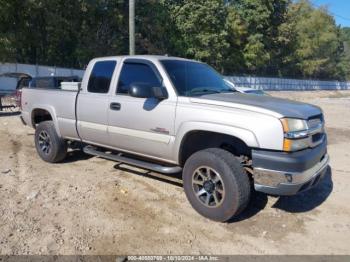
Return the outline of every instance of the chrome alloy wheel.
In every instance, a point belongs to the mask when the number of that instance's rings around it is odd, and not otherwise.
[[[201,166],[195,170],[192,176],[192,187],[195,194],[202,204],[204,204],[206,207],[215,208],[221,205],[224,199],[225,194],[224,185],[221,177],[219,173],[213,169],[207,166]]]
[[[49,134],[44,130],[42,130],[39,134],[38,140],[39,146],[42,152],[46,154],[47,156],[50,153],[52,146],[51,140]]]

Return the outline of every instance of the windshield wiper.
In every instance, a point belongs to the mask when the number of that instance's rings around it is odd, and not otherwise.
[[[202,94],[217,93],[221,93],[220,91],[206,88],[195,88],[191,90],[187,93],[192,94]]]
[[[228,93],[239,92],[237,90],[229,89],[224,89],[219,91],[221,92],[219,93]]]

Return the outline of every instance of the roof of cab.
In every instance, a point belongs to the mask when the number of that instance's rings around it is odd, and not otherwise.
[[[168,56],[164,55],[126,55],[122,56],[116,56],[100,57],[92,59],[92,61],[99,61],[119,59],[123,60],[126,59],[144,59],[152,61],[158,60],[156,61],[163,60],[174,60],[191,61],[195,61],[193,60],[184,58]]]

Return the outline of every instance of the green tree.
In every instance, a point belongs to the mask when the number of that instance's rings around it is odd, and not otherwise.
[[[283,46],[278,40],[279,34],[279,26],[284,23],[287,11],[287,8],[290,2],[289,0],[267,0],[263,1],[259,0],[237,0],[228,2],[234,7],[247,28],[247,33],[244,40],[243,53],[247,71],[251,73],[270,74],[278,74]]]
[[[0,0],[0,50],[1,60],[22,62],[35,64],[37,63],[73,67],[83,67],[92,57],[122,53],[126,50],[125,37],[126,31],[122,28],[127,28],[123,21],[123,2],[112,0],[96,0],[92,1],[82,0],[73,1],[67,0],[14,0],[12,1]]]
[[[29,1],[14,0],[12,1],[0,0],[0,28],[1,48],[2,59],[6,59],[10,61],[20,61],[32,63],[35,63],[38,56],[42,56],[43,48],[42,48],[46,38],[44,30],[42,29],[43,25],[43,14],[39,12],[35,2]]]
[[[82,67],[88,63],[92,58],[96,57],[116,55],[128,54],[128,12],[128,7],[125,3],[125,1],[107,0],[93,0],[95,1],[80,0],[79,14],[77,14],[78,25],[78,29],[75,33],[77,36],[77,43],[74,56],[78,65]]]
[[[177,48],[175,47],[178,36],[178,32],[173,25],[171,18],[171,9],[172,5],[170,1],[162,0],[149,0],[145,1],[137,1],[136,16],[136,53],[141,54],[154,54],[165,55],[163,54],[177,55]]]
[[[226,39],[227,33],[225,30],[225,26],[227,10],[222,0],[210,0],[204,1],[188,0],[186,1],[173,1],[172,5],[170,5],[171,17],[179,37],[176,44],[178,54],[182,54],[183,56],[203,61],[208,63],[217,68],[218,70],[223,71],[224,54],[229,45]]]
[[[237,73],[242,74],[246,72],[246,67],[244,54],[243,50],[246,42],[245,40],[248,34],[247,27],[246,25],[237,11],[231,4],[227,8],[227,15],[225,25],[225,30],[227,33],[226,39],[229,45],[225,52],[224,67],[224,73],[228,74],[232,74]]]
[[[206,62],[225,74],[245,74],[332,79],[341,79],[350,78],[350,29],[337,27],[333,18],[325,8],[316,8],[307,0],[141,0],[136,2],[136,53],[141,54],[166,54],[196,59]],[[118,0],[0,0],[0,61],[34,63],[71,67],[84,67],[92,57],[128,54],[128,1]]]
[[[341,39],[343,43],[344,51],[340,60],[339,65],[344,72],[345,78],[348,80],[350,80],[350,27],[346,27],[341,29]]]
[[[326,8],[314,8],[308,0],[302,0],[290,5],[289,10],[289,14],[286,28],[290,29],[286,35],[290,40],[289,43],[293,43],[289,47],[290,53],[286,62],[292,62],[295,66],[294,73],[300,73],[303,77],[314,78],[344,78],[344,72],[339,71],[339,64],[343,51],[343,45],[340,36],[340,29],[336,26],[334,18],[328,12]]]

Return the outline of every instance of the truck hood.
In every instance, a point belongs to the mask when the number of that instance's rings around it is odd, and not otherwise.
[[[246,109],[256,111],[261,111],[262,108],[264,112],[269,111],[276,116],[276,112],[281,117],[297,118],[302,119],[307,119],[312,116],[318,115],[322,113],[321,109],[318,107],[310,104],[267,96],[250,95],[238,93],[222,93],[220,94],[213,94],[203,95],[199,97],[191,98],[191,102],[196,103],[206,104],[229,107],[236,108],[241,108],[242,104]]]

